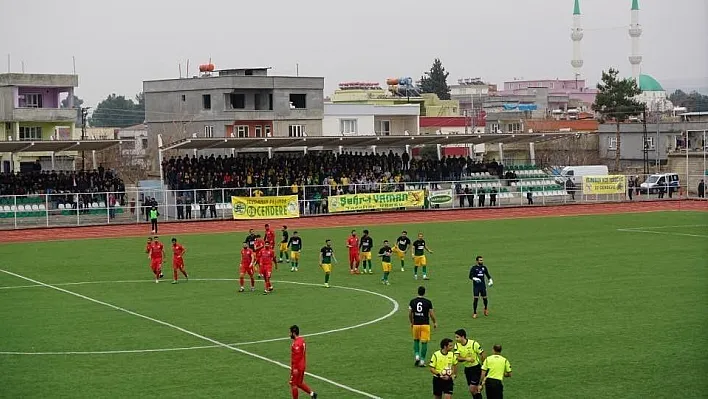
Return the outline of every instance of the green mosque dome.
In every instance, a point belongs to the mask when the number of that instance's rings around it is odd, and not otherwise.
[[[652,76],[644,74],[640,74],[638,83],[639,87],[642,91],[664,91],[664,90],[660,83],[655,79]]]

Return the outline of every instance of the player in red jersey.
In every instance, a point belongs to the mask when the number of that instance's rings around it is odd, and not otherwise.
[[[158,236],[155,236],[149,250],[150,252],[151,268],[155,276],[155,282],[158,283],[159,279],[163,277],[162,270],[162,265],[164,257],[164,249],[163,245],[159,240]]]
[[[347,246],[349,250],[349,254],[350,274],[359,274],[359,265],[360,261],[359,252],[359,240],[356,234],[356,230],[352,230],[350,237],[347,240]]]
[[[263,276],[265,281],[265,289],[264,294],[268,294],[268,293],[273,291],[273,288],[270,282],[272,271],[273,265],[275,262],[277,267],[277,261],[275,253],[269,242],[265,242],[265,247],[258,253],[257,257],[259,265],[260,272]]]
[[[271,231],[269,224],[265,224],[265,242],[270,244],[271,249],[275,249],[275,233],[272,229]]]
[[[254,272],[253,267],[255,260],[255,255],[253,250],[249,246],[249,242],[244,242],[243,247],[241,251],[241,261],[239,273],[239,277],[240,287],[239,292],[244,292],[244,278],[247,273],[250,277],[251,287],[251,291],[255,291],[255,287]]]
[[[260,279],[262,276],[262,272],[260,269],[259,261],[260,255],[259,257],[260,252],[264,249],[265,245],[265,241],[258,233],[255,237],[254,245],[255,261],[255,265],[258,276]]]
[[[318,395],[309,388],[309,386],[304,383],[304,378],[306,370],[306,347],[304,339],[299,336],[300,333],[298,325],[294,325],[290,327],[290,336],[293,341],[291,348],[291,373],[289,382],[293,399],[298,399],[299,395],[299,389],[301,389],[311,397],[316,399]]]
[[[173,280],[172,284],[177,284],[178,280],[178,270],[183,275],[188,282],[188,276],[185,269],[185,266],[183,257],[187,250],[182,245],[178,243],[176,238],[172,238],[173,262]]]

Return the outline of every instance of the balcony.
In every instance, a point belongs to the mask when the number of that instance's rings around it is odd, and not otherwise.
[[[14,108],[12,115],[12,121],[19,122],[72,122],[76,120],[77,116],[77,110],[68,108]]]

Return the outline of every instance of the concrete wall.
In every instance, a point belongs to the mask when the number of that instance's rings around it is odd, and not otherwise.
[[[374,118],[373,114],[367,115],[353,115],[325,115],[322,123],[323,127],[323,136],[341,136],[341,121],[344,120],[352,119],[357,121],[357,135],[375,135]]]
[[[46,87],[77,87],[79,83],[78,79],[78,75],[56,74],[32,74],[10,73],[0,74],[0,86],[23,86]]]
[[[649,157],[650,163],[654,163],[657,157],[657,150],[659,161],[666,161],[670,149],[675,148],[675,137],[680,135],[687,130],[708,130],[708,122],[685,122],[677,123],[647,124],[647,137],[653,139],[655,148],[649,150]],[[621,159],[629,161],[643,160],[643,124],[639,123],[621,124]],[[607,123],[599,125],[598,134],[600,138],[599,145],[599,150],[601,158],[614,159],[615,151],[609,148],[610,139],[616,136],[616,125]],[[657,126],[659,131],[659,139],[657,142]]]
[[[690,194],[697,194],[697,187],[701,179],[708,180],[708,168],[708,161],[703,153],[690,153],[689,151],[688,161],[685,153],[682,154],[678,153],[669,155],[667,169],[669,171],[679,174],[681,185],[688,188]],[[688,185],[686,183],[688,177]]]

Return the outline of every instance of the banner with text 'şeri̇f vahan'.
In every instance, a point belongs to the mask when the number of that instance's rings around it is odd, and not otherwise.
[[[233,218],[239,220],[296,218],[300,217],[297,194],[288,196],[245,197],[238,197],[232,196],[231,199]]]
[[[597,195],[616,194],[623,194],[626,190],[626,177],[622,175],[608,175],[606,176],[583,176],[583,194]]]
[[[414,191],[408,191],[384,193],[374,193],[354,194],[330,196],[328,199],[328,211],[332,213],[349,211],[389,209],[415,207],[423,207],[425,199],[425,194],[423,190],[418,190]]]

